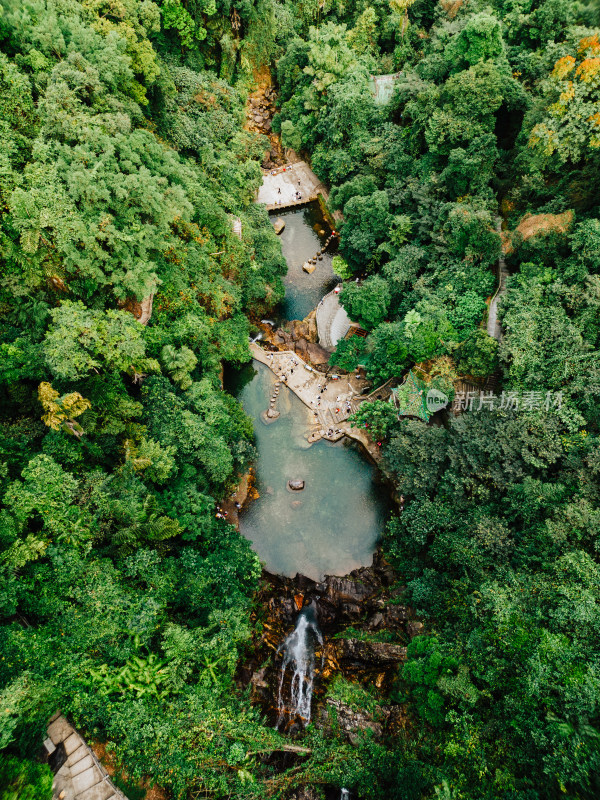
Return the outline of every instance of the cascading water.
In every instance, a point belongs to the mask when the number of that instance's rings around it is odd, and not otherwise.
[[[280,676],[278,694],[278,719],[277,728],[283,722],[286,716],[290,719],[300,717],[305,726],[310,720],[315,667],[315,653],[318,645],[323,645],[323,638],[317,623],[315,608],[311,605],[299,614],[294,631],[288,635],[277,651],[283,655]],[[284,697],[284,690],[287,686],[286,675],[289,671],[291,678],[289,685],[289,697]]]
[[[341,791],[340,800],[350,800],[350,793],[348,789],[342,787]]]

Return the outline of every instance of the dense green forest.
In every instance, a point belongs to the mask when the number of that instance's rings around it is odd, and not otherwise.
[[[600,9],[594,0],[116,0],[0,0],[0,517],[0,798],[51,798],[49,771],[35,761],[49,717],[59,708],[91,737],[109,742],[131,780],[156,782],[172,797],[290,798],[298,786],[351,786],[361,799],[596,798],[600,792],[600,181]],[[361,363],[376,384],[422,363],[449,397],[458,378],[493,383],[513,401],[471,409],[436,426],[398,418],[377,403],[360,414],[383,439],[384,468],[405,498],[404,510],[389,523],[382,543],[426,632],[409,644],[409,659],[395,680],[391,699],[404,705],[411,721],[402,736],[378,742],[366,732],[351,744],[335,726],[326,734],[311,724],[302,738],[311,755],[292,767],[262,757],[285,742],[234,681],[254,632],[250,614],[262,569],[246,540],[213,512],[254,459],[252,423],[221,385],[221,365],[249,362],[249,324],[283,298],[284,259],[264,208],[253,204],[268,140],[244,129],[246,98],[262,71],[271,69],[279,96],[273,128],[331,188],[330,206],[344,214],[336,270],[345,281],[341,302],[369,334],[341,342],[332,362],[349,370]],[[511,275],[500,303],[501,343],[485,333],[486,301],[495,291],[501,254]],[[376,103],[371,75],[396,74],[391,101]]]

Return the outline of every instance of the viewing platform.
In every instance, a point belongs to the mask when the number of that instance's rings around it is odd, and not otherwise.
[[[327,195],[327,189],[305,162],[301,161],[263,173],[263,185],[259,189],[256,202],[265,204],[268,211],[279,211],[304,205],[318,199],[319,194]],[[299,191],[301,198],[296,197]]]
[[[251,342],[250,348],[253,358],[265,365],[312,411],[314,420],[307,438],[310,443],[323,439],[333,442],[338,441],[345,436],[360,442],[373,460],[378,461],[381,457],[378,447],[370,438],[365,430],[352,426],[348,419],[365,399],[388,397],[387,384],[367,395],[362,394],[368,384],[364,380],[352,375],[346,375],[336,380],[317,371],[309,365],[297,354],[291,351],[266,352],[257,343]]]

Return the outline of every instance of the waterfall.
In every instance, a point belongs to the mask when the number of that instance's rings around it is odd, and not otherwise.
[[[340,800],[350,800],[350,793],[348,789],[342,787],[341,791]]]
[[[278,697],[279,726],[287,714],[289,718],[300,717],[305,725],[310,721],[315,665],[315,652],[317,644],[322,645],[323,641],[322,635],[317,623],[315,610],[312,605],[299,613],[294,631],[288,635],[277,652],[283,655],[279,682]],[[288,668],[291,675],[291,679],[289,687],[289,697],[284,698],[284,684]]]
[[[263,332],[259,332],[254,338],[252,336],[248,336],[250,343],[254,343],[263,339]]]

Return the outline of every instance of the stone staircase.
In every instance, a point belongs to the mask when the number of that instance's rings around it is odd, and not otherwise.
[[[91,749],[59,711],[50,720],[48,726],[48,736],[43,745],[51,758],[59,748],[63,750],[59,763],[63,762],[55,774],[53,785],[53,800],[127,800],[126,796],[114,786],[107,771],[100,763]]]

